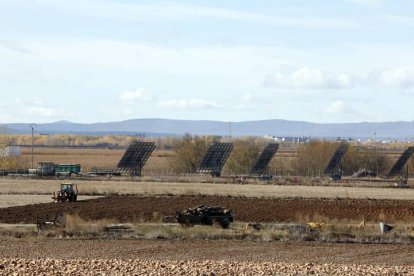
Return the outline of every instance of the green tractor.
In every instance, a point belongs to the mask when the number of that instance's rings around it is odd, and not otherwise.
[[[77,185],[72,183],[62,183],[60,186],[60,190],[56,193],[54,193],[52,199],[54,199],[55,202],[64,202],[68,201],[71,202],[76,202],[78,193]]]

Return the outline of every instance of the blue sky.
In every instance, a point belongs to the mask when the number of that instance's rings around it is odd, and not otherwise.
[[[414,1],[377,0],[297,1],[125,1],[106,0],[98,1],[64,0],[0,1],[0,123],[19,122],[31,122],[38,123],[65,120],[76,122],[102,122],[141,118],[206,119],[226,121],[239,121],[269,119],[303,120],[315,122],[412,121],[414,117]]]

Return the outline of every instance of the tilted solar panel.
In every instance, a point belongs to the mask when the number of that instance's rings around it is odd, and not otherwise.
[[[394,165],[391,169],[389,173],[388,172],[387,177],[393,177],[398,175],[401,174],[404,167],[414,152],[414,146],[410,146],[412,147],[407,148]]]
[[[153,151],[156,147],[154,142],[141,142],[137,141],[130,144],[117,166],[117,171],[120,173],[130,172],[133,175],[140,176],[142,172],[142,169]]]
[[[233,149],[234,145],[231,143],[221,143],[215,142],[208,148],[207,152],[198,167],[197,171],[201,173],[209,173],[214,176],[221,176],[221,171],[230,154]]]
[[[330,161],[327,166],[324,173],[326,175],[332,176],[337,173],[341,170],[340,166],[343,157],[347,151],[349,145],[346,143],[341,143],[339,147],[338,147]]]
[[[252,176],[259,176],[263,175],[266,171],[268,167],[270,162],[273,158],[277,151],[279,147],[279,144],[275,143],[270,143],[270,144],[266,146],[254,164],[250,172],[251,177]]]

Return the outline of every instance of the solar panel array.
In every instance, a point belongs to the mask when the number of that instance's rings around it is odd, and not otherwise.
[[[231,143],[221,143],[215,142],[208,148],[207,152],[198,167],[197,171],[201,173],[209,173],[214,176],[221,176],[221,171],[230,154],[233,149],[234,145]]]
[[[387,177],[391,177],[396,176],[401,174],[404,167],[414,152],[414,146],[410,146],[412,147],[407,148],[394,165],[391,169],[387,176]]]
[[[250,172],[251,177],[252,176],[259,176],[264,175],[267,169],[270,162],[273,158],[277,151],[279,147],[279,144],[275,143],[270,143],[270,144],[266,146],[254,164]]]
[[[130,144],[117,166],[117,171],[120,173],[125,173],[129,172],[131,175],[140,176],[143,168],[146,162],[156,147],[154,142],[141,142],[137,141]]]
[[[336,173],[341,169],[340,167],[342,159],[346,152],[347,152],[348,148],[349,145],[346,143],[341,143],[339,147],[338,147],[330,161],[327,166],[324,173],[325,175],[329,175],[332,176]]]

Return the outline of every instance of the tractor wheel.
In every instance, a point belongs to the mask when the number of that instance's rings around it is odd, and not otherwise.
[[[226,220],[221,220],[220,222],[220,226],[224,229],[228,229],[230,224],[230,223],[229,221],[225,219]]]
[[[208,216],[205,216],[202,220],[202,224],[207,225],[213,225],[214,221],[212,217]]]

